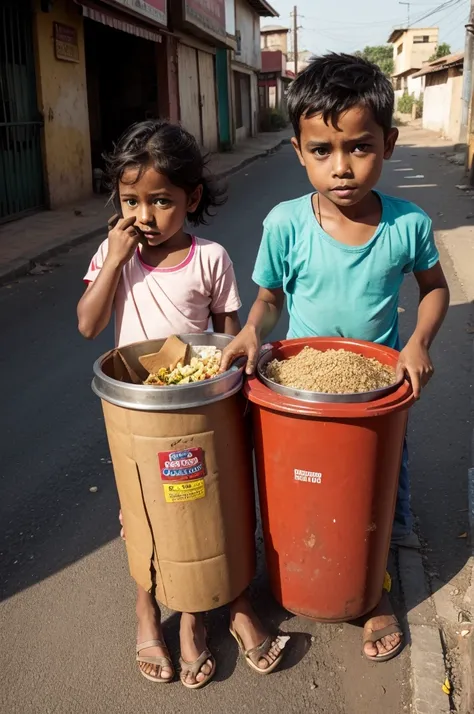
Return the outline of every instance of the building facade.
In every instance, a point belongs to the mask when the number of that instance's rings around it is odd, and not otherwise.
[[[460,142],[462,102],[464,53],[459,53],[441,58],[425,65],[415,77],[423,78],[425,82],[423,108],[423,128],[438,132],[455,143]]]
[[[258,134],[258,115],[259,111],[258,86],[258,76],[261,69],[260,21],[261,17],[275,17],[279,14],[264,0],[236,0],[235,7],[235,21],[237,48],[232,54],[231,66],[232,74],[231,86],[233,111],[233,133],[236,143]]]
[[[388,39],[388,43],[393,45],[393,53],[394,69],[392,77],[395,92],[396,102],[405,93],[413,95],[418,99],[424,91],[424,79],[420,76],[415,76],[430,59],[437,50],[439,38],[439,28],[434,28],[426,28],[394,29]]]
[[[131,123],[150,118],[166,118],[180,122],[194,134],[204,150],[212,152],[231,148],[234,143],[256,133],[258,125],[258,89],[257,76],[261,66],[259,18],[277,14],[265,0],[0,0],[0,11],[0,50],[0,221],[10,220],[42,208],[53,208],[87,199],[94,189],[104,189],[100,179],[104,166],[103,156]]]

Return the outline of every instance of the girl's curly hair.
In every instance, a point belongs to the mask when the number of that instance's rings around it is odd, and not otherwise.
[[[149,120],[133,124],[121,137],[110,154],[104,155],[107,175],[112,201],[118,196],[120,183],[126,170],[133,168],[139,168],[135,181],[139,180],[148,167],[152,167],[158,172],[163,174],[176,186],[191,194],[200,184],[203,190],[200,202],[195,211],[188,213],[187,218],[192,225],[207,224],[207,218],[214,215],[213,209],[223,205],[226,200],[226,189],[220,186],[208,169],[209,155],[203,155],[195,138],[181,126],[164,120]]]

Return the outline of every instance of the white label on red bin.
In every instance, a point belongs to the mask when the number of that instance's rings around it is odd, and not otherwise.
[[[316,484],[322,484],[322,473],[295,469],[294,472],[294,477],[295,481]]]

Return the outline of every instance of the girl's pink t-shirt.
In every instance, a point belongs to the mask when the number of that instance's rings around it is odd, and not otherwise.
[[[141,257],[139,247],[122,271],[122,275],[115,297],[115,343],[119,346],[143,340],[164,338],[174,334],[198,333],[207,331],[211,314],[236,312],[241,306],[232,262],[226,250],[219,244],[193,236],[190,250],[183,262],[173,268],[154,268],[144,263]],[[104,240],[92,260],[84,280],[91,283],[96,279],[104,263],[108,249],[108,241]]]

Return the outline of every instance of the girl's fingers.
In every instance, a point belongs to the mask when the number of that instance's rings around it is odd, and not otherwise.
[[[116,226],[119,230],[125,231],[132,226],[133,226],[136,221],[136,216],[132,216],[127,218],[123,218],[119,220]]]

